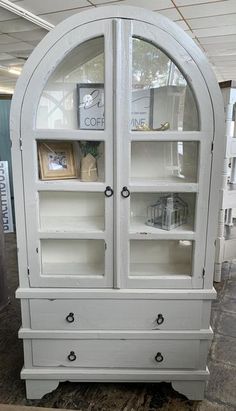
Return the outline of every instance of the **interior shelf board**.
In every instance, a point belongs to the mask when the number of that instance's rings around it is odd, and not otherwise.
[[[86,192],[95,191],[100,192],[105,190],[105,182],[103,181],[89,182],[84,182],[78,179],[66,179],[64,180],[41,180],[36,183],[36,190],[39,191],[88,191]]]
[[[130,276],[146,277],[151,276],[151,277],[168,276],[174,276],[179,275],[190,276],[191,270],[190,264],[178,263],[131,263],[130,266]]]
[[[80,232],[87,233],[95,232],[98,233],[104,233],[104,217],[93,217],[87,216],[83,217],[73,216],[41,216],[41,228],[40,232],[50,233],[51,232],[58,232],[62,233],[65,232],[82,233]]]
[[[195,237],[195,233],[193,229],[193,223],[188,223],[177,227],[169,231],[147,225],[145,222],[145,218],[144,216],[142,217],[135,217],[131,218],[130,223],[130,234],[139,234],[143,233],[152,234],[165,237],[169,237],[174,236],[177,234],[181,235],[181,238],[186,235],[189,239],[190,235],[193,239]]]
[[[149,189],[155,189],[156,191],[167,192],[198,192],[198,183],[192,181],[187,179],[183,179],[172,177],[165,178],[155,179],[145,178],[131,178],[130,183],[130,187],[132,191],[139,191],[139,189],[147,192],[152,190]]]
[[[57,276],[61,275],[64,276],[69,275],[73,275],[89,277],[97,277],[104,276],[104,268],[103,264],[99,263],[93,263],[89,262],[85,263],[75,262],[46,262],[42,264],[42,275],[53,275]]]

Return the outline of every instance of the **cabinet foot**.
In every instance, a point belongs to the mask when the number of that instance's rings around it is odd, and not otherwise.
[[[206,382],[205,381],[201,381],[197,380],[199,381],[173,381],[172,384],[173,389],[186,396],[188,399],[193,400],[203,400]]]
[[[56,389],[59,384],[59,380],[25,380],[26,386],[26,393],[27,399],[40,399],[46,394]]]

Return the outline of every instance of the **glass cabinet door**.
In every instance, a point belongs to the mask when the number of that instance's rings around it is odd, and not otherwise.
[[[120,128],[122,143],[120,166],[122,171],[121,186],[121,225],[120,242],[123,246],[122,262],[120,267],[121,277],[121,284],[129,288],[186,288],[190,287],[201,288],[203,284],[204,254],[206,235],[206,219],[208,207],[208,185],[210,173],[210,140],[212,135],[199,106],[198,97],[200,98],[202,81],[196,74],[197,70],[193,63],[191,74],[186,64],[183,68],[179,66],[183,61],[183,51],[160,30],[149,27],[148,38],[144,37],[144,23],[126,23],[126,30],[129,34],[129,39],[124,46],[126,54],[130,56],[129,67],[123,67],[124,77],[124,88],[129,91],[128,97],[123,93],[123,105],[126,109],[122,111],[123,124]],[[189,82],[189,78],[194,78],[195,82]]]
[[[84,28],[78,27],[73,34],[68,32],[65,38],[50,50],[48,58],[49,75],[45,61],[38,70],[45,71],[45,76],[41,75],[39,81],[46,78],[39,95],[35,97],[36,102],[34,108],[36,114],[27,129],[23,130],[24,138],[28,139],[27,150],[23,150],[25,170],[26,202],[32,206],[27,207],[29,262],[29,275],[31,286],[72,287],[112,287],[113,283],[113,130],[113,120],[108,111],[112,106],[112,68],[111,21],[105,21],[88,25]],[[70,45],[71,50],[64,50],[65,44]],[[27,166],[35,172],[27,172]],[[53,63],[57,53],[57,64]],[[41,88],[37,83],[36,91]]]

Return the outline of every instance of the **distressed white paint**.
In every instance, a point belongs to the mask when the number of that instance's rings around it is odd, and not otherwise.
[[[206,60],[192,40],[177,27],[164,17],[136,8],[114,6],[85,12],[62,23],[44,38],[27,63],[17,86],[12,106],[11,126],[13,145],[15,196],[18,200],[17,221],[21,287],[17,294],[22,299],[23,327],[19,335],[24,338],[25,366],[21,377],[26,380],[28,398],[38,398],[56,387],[59,381],[171,381],[174,387],[192,399],[201,399],[209,372],[205,367],[209,341],[212,333],[209,328],[210,302],[215,296],[212,286],[212,278],[214,258],[220,175],[218,164],[223,160],[223,144],[221,138],[223,120],[220,94],[213,74]],[[169,179],[168,183],[135,181],[130,178],[130,146],[136,142],[147,141],[147,132],[130,132],[128,115],[131,102],[130,68],[131,64],[130,35],[143,36],[148,40],[161,47],[178,65],[191,85],[198,105],[201,120],[199,131],[187,132],[149,132],[148,139],[154,143],[157,139],[163,146],[165,140],[175,141],[194,141],[198,146],[198,175],[190,174],[190,182],[178,183]],[[175,191],[193,194],[197,199],[195,207],[195,225],[189,240],[194,241],[192,275],[167,275],[132,278],[129,270],[128,240],[143,241],[143,234],[129,232],[129,200],[121,198],[120,193],[123,186],[128,186],[133,193],[149,193]],[[43,88],[53,71],[72,49],[82,42],[98,35],[105,35],[105,94],[106,126],[104,131],[60,130],[35,130],[37,107]],[[75,141],[81,139],[103,140],[105,144],[105,182],[84,185],[80,182],[48,182],[38,181],[36,162],[36,139],[68,140]],[[42,217],[61,217],[56,213],[51,216],[53,192],[63,200],[68,192],[72,192],[80,203],[80,192],[87,200],[86,211],[89,215],[89,194],[94,193],[94,200],[98,207],[97,217],[105,217],[105,232],[101,228],[101,222],[97,221],[95,230],[91,232],[87,225],[82,233],[78,229],[72,232],[67,228],[68,220],[63,222],[60,231],[43,229]],[[69,261],[63,249],[68,242],[90,241],[106,241],[105,275],[95,275],[81,279],[66,275],[65,268]],[[59,259],[63,269],[60,275],[50,272],[44,275],[40,271],[41,251],[39,245],[41,239],[44,245],[44,263],[56,263]],[[170,253],[169,241],[179,241],[178,230],[165,236],[151,233],[148,242],[164,238],[165,246]],[[98,198],[108,184],[115,190],[114,198],[105,199],[105,211]],[[66,362],[68,353],[82,349],[82,363],[74,365]],[[166,318],[159,330],[153,330],[150,325],[161,308]],[[160,371],[152,361],[157,347],[166,352]],[[76,320],[71,329],[64,325],[66,310],[75,310]],[[69,247],[68,251],[77,265],[82,263],[82,253],[76,253],[75,248]],[[72,204],[71,211],[65,218],[79,218]],[[211,145],[213,138],[215,142],[212,166],[211,161]],[[95,246],[93,254],[95,261],[101,250]],[[210,209],[208,213],[210,176],[214,176],[211,181]],[[154,253],[151,263],[162,263]],[[64,245],[59,252],[55,245],[58,240]],[[138,246],[137,258],[142,258],[142,247]],[[83,331],[77,330],[80,314]],[[176,255],[170,255],[172,265],[176,264]],[[23,143],[21,155],[19,143],[21,137]],[[63,212],[63,206],[58,206],[58,213]],[[27,263],[30,267],[28,283]],[[201,275],[205,266],[205,280]],[[54,310],[53,305],[52,299],[56,299]],[[25,189],[22,193],[23,180]]]

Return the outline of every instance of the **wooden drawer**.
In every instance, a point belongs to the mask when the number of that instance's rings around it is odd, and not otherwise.
[[[83,339],[79,340],[73,339],[50,340],[44,339],[32,339],[32,348],[33,366],[48,367],[86,367],[119,368],[135,368],[174,369],[178,368],[183,369],[193,369],[199,367],[200,348],[201,340],[172,340],[138,339]]]
[[[196,330],[201,329],[202,315],[202,300],[145,300],[141,299],[125,300],[94,299],[66,300],[31,299],[30,304],[31,328],[35,330],[121,330],[152,330],[156,329],[167,330]]]

